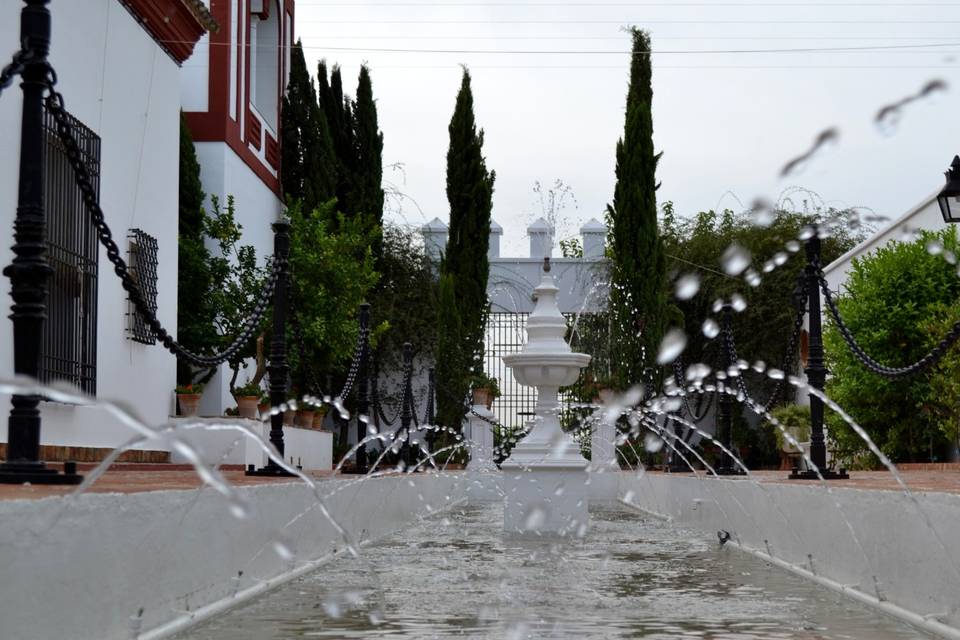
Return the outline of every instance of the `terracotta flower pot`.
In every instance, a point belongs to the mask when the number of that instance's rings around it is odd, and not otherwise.
[[[257,415],[258,407],[257,408],[259,398],[256,396],[236,396],[235,398],[238,407],[239,417],[249,419],[256,419]]]
[[[314,412],[313,423],[312,427],[317,430],[322,430],[323,422],[327,412],[325,408],[321,408]]]
[[[296,426],[308,429],[312,427],[314,418],[315,410],[298,410],[296,413]]]
[[[485,406],[489,410],[492,406],[493,400],[493,396],[489,389],[483,388],[478,388],[473,390],[473,404]]]
[[[263,402],[258,405],[258,409],[261,420],[267,418],[270,410],[271,406],[269,402]]]
[[[296,412],[288,410],[283,413],[283,426],[295,426],[295,420]]]
[[[177,394],[177,398],[181,416],[188,417],[194,417],[198,415],[201,394]]]

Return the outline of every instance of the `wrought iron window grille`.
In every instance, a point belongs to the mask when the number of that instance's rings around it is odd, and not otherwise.
[[[140,288],[142,295],[150,310],[155,313],[157,309],[157,292],[158,244],[156,238],[139,229],[131,229],[128,233],[128,265],[130,274],[136,281]],[[156,337],[143,317],[128,297],[127,326],[128,339],[147,345],[156,344]]]
[[[47,260],[52,272],[48,281],[47,317],[44,323],[38,375],[41,382],[67,381],[92,396],[96,393],[98,252],[96,231],[83,204],[82,194],[77,184],[65,149],[56,134],[54,118],[46,111],[44,117],[45,142],[44,153],[44,199],[47,222]],[[95,133],[72,116],[68,116],[94,187],[99,195],[101,140]]]

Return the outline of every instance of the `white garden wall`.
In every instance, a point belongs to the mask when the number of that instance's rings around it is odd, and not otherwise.
[[[158,318],[174,334],[176,330],[177,211],[179,106],[179,68],[117,0],[85,0],[81,2],[51,2],[52,40],[50,59],[57,72],[68,110],[102,138],[101,204],[118,243],[125,250],[128,229],[139,228],[156,238],[159,245],[158,288]],[[126,338],[127,299],[101,248],[99,257],[97,351],[97,396],[124,401],[150,423],[159,423],[170,414],[176,360],[161,347],[141,345]],[[0,265],[9,264],[12,225],[16,206],[21,94],[17,83],[0,95],[0,127],[6,133],[0,149],[0,227],[8,241],[0,244]],[[96,441],[98,446],[116,446],[125,432],[110,416],[97,409],[47,405],[44,410],[43,444],[75,444]],[[5,59],[18,47],[20,2],[9,1],[0,4],[0,49]],[[0,322],[0,377],[12,375],[12,327],[7,320]],[[0,299],[5,310],[10,304],[8,279],[0,277]],[[5,416],[9,406],[8,397],[1,397],[0,410]]]

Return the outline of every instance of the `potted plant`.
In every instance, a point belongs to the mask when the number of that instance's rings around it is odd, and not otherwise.
[[[314,415],[312,427],[317,430],[322,430],[323,422],[327,413],[327,406],[322,405],[317,407],[314,413]]]
[[[237,404],[239,414],[240,418],[256,419],[261,390],[258,383],[248,380],[244,385],[233,388],[233,394]]]
[[[307,429],[312,428],[315,414],[315,408],[311,404],[301,403],[296,413],[296,418],[295,422],[296,426]]]
[[[271,408],[271,404],[270,395],[269,391],[262,391],[259,396],[259,402],[258,407],[259,413],[261,418],[266,418]]]
[[[497,379],[481,373],[473,376],[471,384],[474,405],[481,405],[489,409],[491,408],[493,401],[501,395]]]
[[[179,385],[175,387],[175,392],[181,416],[193,417],[198,415],[200,399],[202,398],[203,385],[198,383]]]

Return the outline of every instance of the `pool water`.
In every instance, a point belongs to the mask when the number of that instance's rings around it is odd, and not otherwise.
[[[574,638],[845,639],[878,640],[932,637],[908,625],[705,536],[612,507],[591,508],[591,530],[583,540],[562,543],[504,536],[502,504],[469,505],[421,522],[362,551],[362,561],[345,556],[243,608],[228,613],[181,636],[191,640],[262,640],[300,638],[417,638]]]

